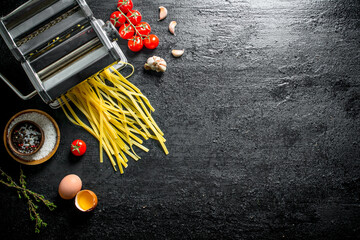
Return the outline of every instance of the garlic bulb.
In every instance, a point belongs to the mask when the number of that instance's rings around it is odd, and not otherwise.
[[[149,58],[148,57],[146,64],[145,62],[144,68],[147,70],[151,70],[159,72],[165,72],[167,67],[167,64],[164,59],[157,56],[153,56]]]
[[[162,6],[159,7],[160,11],[159,16],[159,20],[157,21],[160,21],[166,18],[167,14],[168,13],[166,8]]]

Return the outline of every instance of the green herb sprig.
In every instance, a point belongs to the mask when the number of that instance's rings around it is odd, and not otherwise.
[[[37,202],[42,202],[46,206],[47,206],[50,211],[53,211],[56,207],[56,205],[48,200],[46,200],[44,196],[27,189],[25,180],[26,176],[24,175],[23,171],[20,166],[20,174],[19,185],[7,174],[0,168],[0,172],[1,176],[0,183],[8,187],[16,189],[20,200],[23,197],[27,200],[30,219],[35,222],[35,233],[39,233],[41,227],[45,227],[48,225],[41,218],[37,211],[38,207],[33,200],[33,199]]]

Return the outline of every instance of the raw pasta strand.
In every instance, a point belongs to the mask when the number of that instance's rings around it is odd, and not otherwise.
[[[156,123],[150,113],[156,110],[151,106],[149,101],[141,92],[137,87],[126,79],[133,74],[134,70],[133,65],[127,64],[133,68],[130,76],[124,77],[112,65],[71,89],[59,99],[62,109],[69,120],[74,124],[82,127],[99,140],[100,162],[103,162],[103,150],[105,151],[111,162],[115,171],[117,165],[121,174],[128,165],[127,155],[137,161],[141,157],[135,153],[133,146],[137,147],[146,152],[150,150],[143,146],[143,140],[154,139],[158,141],[167,155],[168,153],[165,142],[164,134]],[[68,100],[72,103],[87,120],[89,124],[85,124],[77,115]]]

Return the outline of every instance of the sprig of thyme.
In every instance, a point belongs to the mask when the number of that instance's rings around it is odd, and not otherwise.
[[[19,181],[20,185],[19,185],[7,174],[0,168],[0,172],[2,179],[0,179],[0,183],[8,187],[16,189],[18,194],[19,198],[22,198],[22,196],[27,200],[30,219],[35,222],[35,233],[39,233],[41,227],[45,227],[48,225],[41,218],[38,212],[37,213],[38,206],[34,203],[33,198],[37,202],[41,202],[46,206],[47,206],[50,211],[54,210],[56,207],[56,205],[48,200],[46,200],[44,196],[27,189],[25,179],[26,177],[23,172],[20,165],[20,177]]]

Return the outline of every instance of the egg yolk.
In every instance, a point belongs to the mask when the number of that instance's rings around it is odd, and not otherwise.
[[[93,197],[90,193],[86,192],[80,192],[78,198],[78,203],[79,207],[85,211],[88,210],[93,207],[94,203],[94,199]]]

